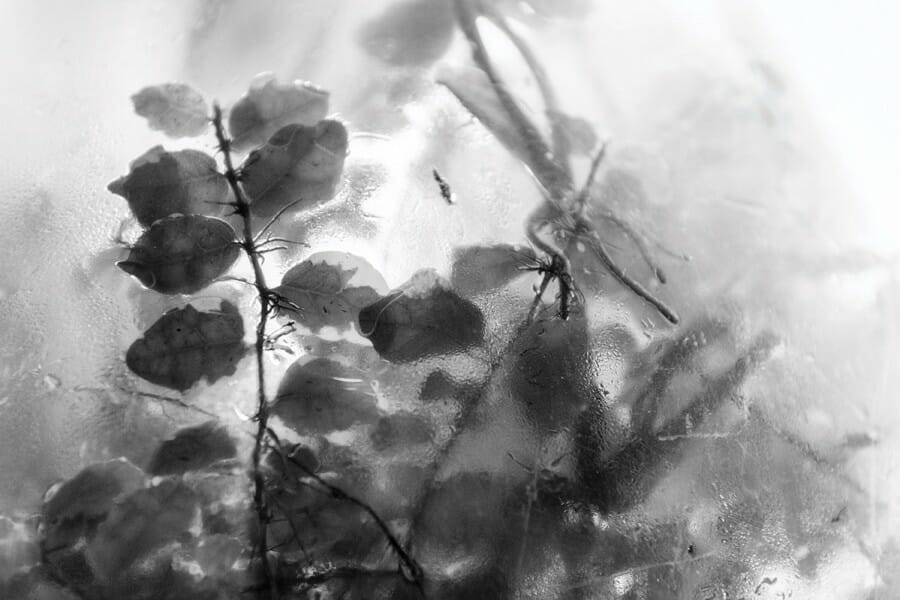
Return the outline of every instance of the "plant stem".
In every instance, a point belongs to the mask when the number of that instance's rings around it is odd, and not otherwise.
[[[252,476],[254,488],[254,504],[257,516],[259,530],[256,545],[256,552],[260,557],[265,587],[269,592],[269,597],[273,600],[278,600],[279,594],[268,562],[268,542],[267,527],[270,519],[265,487],[265,482],[261,468],[262,451],[265,445],[268,427],[268,403],[265,384],[264,355],[266,338],[265,331],[271,309],[272,291],[267,285],[261,266],[252,227],[250,204],[239,184],[237,172],[234,167],[231,155],[231,141],[226,134],[222,120],[222,110],[216,102],[213,106],[213,121],[216,136],[226,167],[225,176],[234,195],[234,203],[237,214],[241,217],[243,226],[243,240],[241,244],[251,264],[254,274],[254,284],[257,290],[260,308],[256,331],[255,349],[257,368],[257,412],[255,417],[258,425],[252,455]]]
[[[476,22],[481,7],[477,4],[473,6],[473,0],[455,0],[454,4],[457,20],[472,48],[472,56],[476,63],[487,76],[502,106],[523,137],[529,158],[529,164],[538,180],[555,202],[562,202],[571,187],[571,180],[566,169],[558,164],[536,125],[529,118],[518,104],[495,68],[488,54]]]

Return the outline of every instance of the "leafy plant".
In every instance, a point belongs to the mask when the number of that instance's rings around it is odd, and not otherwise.
[[[599,194],[605,148],[586,120],[565,113],[537,56],[508,20],[523,3],[455,1],[399,3],[362,29],[357,40],[383,62],[420,67],[441,58],[459,31],[471,47],[474,67],[438,70],[439,82],[527,168],[545,199],[525,221],[524,245],[488,244],[455,249],[449,279],[425,268],[393,290],[366,260],[336,249],[285,265],[280,285],[270,285],[263,259],[305,241],[291,238],[285,215],[300,221],[339,190],[350,139],[345,122],[328,116],[329,93],[309,83],[258,79],[227,113],[186,84],[147,86],[133,97],[135,112],[169,137],[197,136],[212,128],[221,162],[198,150],[149,149],[108,189],[125,198],[142,232],[118,266],[151,293],[177,297],[180,305],[159,316],[125,352],[125,364],[137,378],[179,393],[219,384],[252,362],[256,406],[247,430],[229,426],[181,397],[143,392],[204,416],[162,442],[144,467],[120,459],[93,465],[47,492],[42,513],[41,567],[11,586],[49,586],[58,597],[105,598],[398,598],[625,597],[616,578],[627,573],[635,597],[687,596],[712,582],[726,593],[759,584],[750,543],[733,529],[791,518],[786,512],[764,515],[761,493],[786,493],[764,484],[723,505],[714,486],[694,491],[713,516],[644,521],[639,510],[670,475],[703,467],[690,450],[714,442],[724,455],[762,439],[808,459],[808,448],[748,409],[744,389],[782,345],[775,334],[702,313],[643,347],[630,333],[592,319],[591,290],[609,288],[605,273],[674,326],[680,319],[655,291],[612,258],[607,239],[617,235],[628,243],[627,264],[641,264],[654,289],[666,282],[655,242]],[[488,21],[518,50],[541,92],[547,132],[521,107],[481,39]],[[594,372],[598,338],[620,334],[633,347],[624,387],[614,398]],[[587,10],[583,2],[529,2],[536,14],[578,15]],[[820,527],[795,528],[779,553],[816,541]],[[250,319],[230,286],[251,289],[258,313]],[[805,462],[772,456],[781,476],[798,475]],[[744,460],[745,477],[762,479],[772,465]],[[572,165],[579,154],[586,162],[586,180],[577,186]],[[507,294],[502,318],[487,309],[500,293]],[[729,432],[711,442],[703,439],[710,422]],[[273,360],[301,350],[304,354],[285,369]],[[202,308],[202,294],[222,297],[217,308]],[[434,171],[442,195],[450,200],[449,183]],[[524,277],[536,278],[533,292],[521,293]],[[282,372],[275,395],[271,372]],[[543,298],[555,283],[556,295],[550,303]],[[809,485],[829,486],[827,476]]]

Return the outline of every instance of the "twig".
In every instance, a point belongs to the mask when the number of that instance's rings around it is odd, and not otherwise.
[[[234,195],[237,214],[241,217],[243,225],[243,239],[242,246],[251,264],[254,274],[254,284],[257,289],[260,302],[259,319],[257,323],[255,347],[257,368],[257,413],[255,417],[258,423],[252,455],[252,477],[254,485],[254,504],[260,529],[256,549],[262,563],[262,574],[271,599],[278,600],[279,592],[274,580],[268,558],[267,526],[270,515],[265,489],[265,482],[261,467],[262,452],[268,427],[268,403],[265,386],[264,365],[264,357],[266,342],[266,326],[272,307],[270,300],[272,293],[266,283],[252,229],[250,204],[239,184],[239,178],[232,161],[231,152],[231,142],[226,133],[223,125],[221,108],[216,102],[213,106],[213,122],[218,143],[226,167],[225,176]]]
[[[672,324],[679,324],[679,316],[663,302],[657,298],[639,283],[626,274],[615,262],[607,252],[603,243],[597,237],[578,236],[589,245],[610,273],[621,283],[628,288],[636,295],[651,305]]]
[[[546,71],[530,47],[509,25],[500,13],[491,4],[485,4],[480,7],[484,15],[507,37],[517,50],[531,71],[543,99],[545,112],[550,123],[553,152],[553,159],[560,168],[564,170],[568,178],[572,178],[570,163],[571,144],[558,116],[562,113],[557,97]]]
[[[274,441],[276,445],[271,448],[279,454],[283,460],[288,460],[326,490],[335,499],[350,502],[363,510],[370,516],[387,540],[389,545],[396,554],[406,571],[403,576],[418,587],[424,593],[422,584],[423,580],[423,573],[422,569],[411,555],[402,546],[381,516],[366,502],[348,493],[329,482],[292,456],[284,454],[280,441],[276,433],[269,428],[268,434]]]
[[[598,171],[599,167],[605,156],[607,147],[607,143],[604,142],[592,160],[586,180],[583,186],[573,201],[573,209],[578,216],[583,216],[588,199],[590,195],[590,189]]]
[[[571,186],[571,179],[563,168],[555,161],[551,151],[537,127],[520,107],[497,72],[488,54],[476,22],[478,13],[473,7],[473,0],[455,0],[454,4],[457,20],[472,49],[473,58],[476,63],[487,76],[502,106],[522,136],[525,144],[530,167],[539,181],[557,202],[562,201]]]
[[[299,203],[303,199],[299,199],[289,203],[277,211],[273,217],[261,228],[254,238],[255,242],[269,229],[274,225],[282,215]]]

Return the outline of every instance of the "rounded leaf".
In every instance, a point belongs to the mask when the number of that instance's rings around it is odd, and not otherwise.
[[[462,351],[483,341],[484,317],[478,307],[449,289],[449,284],[429,269],[418,272],[402,287],[363,309],[359,316],[360,332],[371,341],[376,351],[384,358],[393,362],[403,362],[414,361],[431,355]]]
[[[202,469],[219,461],[235,457],[237,452],[235,443],[225,427],[210,421],[197,426],[184,428],[178,431],[172,439],[164,441],[153,456],[148,471],[154,475],[173,475]]]
[[[176,215],[156,221],[135,243],[127,259],[116,264],[124,271],[136,277],[147,287],[162,293],[173,294],[177,293],[190,294],[206,287],[216,278],[228,271],[240,254],[240,247],[236,240],[235,233],[229,224],[219,219],[196,215]]]
[[[88,559],[95,573],[105,580],[113,579],[139,559],[163,545],[174,542],[188,530],[199,515],[197,495],[181,481],[165,480],[155,487],[137,490],[114,507],[107,518],[99,527],[95,536],[88,545]]]
[[[498,288],[525,273],[524,268],[536,266],[537,256],[530,247],[505,244],[488,246],[473,246],[455,249],[451,277],[451,282],[455,290],[465,295],[475,295]]]
[[[400,66],[420,66],[432,63],[443,55],[452,41],[455,25],[451,3],[447,0],[409,0],[389,7],[377,17],[363,26],[357,35],[357,41],[369,54],[385,62]]]
[[[137,375],[150,382],[180,391],[186,390],[204,377],[211,383],[226,375],[235,373],[237,363],[245,353],[243,321],[236,308],[223,300],[220,311],[198,311],[191,305],[167,312],[145,332],[144,336],[133,343],[126,353],[126,364]]]
[[[120,458],[86,467],[71,479],[51,487],[45,495],[42,510],[42,543],[45,548],[65,548],[73,546],[83,534],[88,523],[101,521],[113,507],[116,500],[144,486],[146,478],[144,472],[128,461]]]
[[[347,429],[358,423],[373,423],[378,417],[378,410],[375,404],[375,396],[370,382],[359,377],[359,373],[340,363],[329,359],[319,358],[306,362],[297,362],[289,368],[281,382],[271,412],[299,432],[310,433],[328,433]]]
[[[274,133],[288,124],[314,125],[328,114],[329,93],[307,82],[299,81],[280,85],[272,75],[265,75],[254,83],[245,95],[231,108],[228,127],[233,140],[232,144],[234,149],[240,151],[262,144]]]
[[[185,150],[167,153],[162,146],[156,146],[131,163],[129,174],[109,183],[108,190],[125,198],[138,221],[145,226],[149,226],[157,220],[176,213],[185,214],[202,214],[215,216],[224,213],[224,202],[228,199],[229,187],[224,175],[218,172],[215,160],[207,154],[194,150]]]
[[[326,326],[331,326],[341,330],[356,322],[359,312],[362,308],[378,300],[380,293],[370,285],[350,285],[352,279],[360,283],[365,281],[375,285],[381,290],[385,290],[387,286],[380,274],[365,259],[346,253],[324,253],[315,255],[293,267],[283,276],[281,285],[273,290],[293,305],[285,308],[297,321],[315,332]]]
[[[348,146],[348,134],[343,124],[334,120],[324,120],[313,126],[289,125],[277,131],[265,145],[251,153],[241,168],[243,189],[251,199],[251,209],[256,216],[271,216],[291,203],[299,201],[299,206],[307,208],[333,198],[340,179]]]
[[[210,121],[206,102],[201,94],[188,85],[177,83],[167,83],[143,88],[132,97],[135,113],[146,118],[151,129],[159,130],[172,138],[196,136],[202,134],[206,129]]]

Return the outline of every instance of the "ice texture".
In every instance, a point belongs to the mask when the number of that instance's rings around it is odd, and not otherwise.
[[[255,532],[244,468],[251,446],[257,375],[248,355],[231,375],[195,385],[179,396],[141,380],[125,366],[126,349],[167,310],[235,305],[253,331],[254,299],[239,282],[218,282],[191,297],[157,295],[114,267],[137,237],[126,202],[105,190],[147,148],[215,150],[213,138],[172,142],[131,113],[130,95],[158,82],[184,81],[228,108],[262,71],[320,86],[349,132],[349,149],[335,199],[281,220],[279,235],[306,242],[267,256],[264,268],[271,284],[315,253],[351,253],[378,271],[370,280],[353,281],[385,295],[352,327],[329,317],[275,339],[266,357],[270,397],[278,398],[281,378],[317,366],[315,383],[290,380],[300,408],[276,404],[274,424],[293,463],[267,462],[282,516],[269,530],[280,556],[294,558],[310,585],[295,584],[283,597],[416,598],[420,591],[397,572],[398,558],[364,505],[371,508],[423,569],[425,595],[434,599],[885,598],[900,596],[898,384],[897,262],[867,245],[866,227],[880,215],[855,211],[852,195],[759,24],[741,2],[535,2],[518,16],[521,33],[543,61],[566,115],[584,120],[610,147],[592,190],[597,214],[608,208],[647,233],[668,283],[647,284],[680,313],[677,327],[617,283],[589,253],[573,249],[579,308],[564,322],[549,306],[523,327],[540,275],[524,270],[486,286],[476,264],[453,268],[461,249],[525,244],[524,220],[544,199],[530,172],[437,78],[438,64],[471,68],[469,46],[437,22],[433,36],[396,37],[422,15],[444,20],[447,10],[424,10],[425,0],[297,2],[26,2],[0,6],[0,37],[7,93],[0,100],[7,135],[0,198],[0,597],[67,598],[104,589],[113,596],[239,598]],[[106,464],[151,472],[160,445],[211,416],[232,432],[240,460],[221,460],[208,472],[179,473],[99,492],[104,524],[74,503],[65,519],[66,553],[37,567],[55,485]],[[526,112],[545,126],[539,94],[514,51],[495,35],[487,39]],[[654,279],[626,236],[612,224],[602,231],[616,261],[644,282]],[[392,326],[411,318],[416,326],[415,348],[374,333],[386,309]],[[322,411],[295,391],[332,387],[326,423],[308,422]],[[356,505],[313,490],[313,475],[360,500]],[[467,320],[457,329],[416,304]],[[587,176],[589,157],[573,160],[576,182]],[[444,201],[433,170],[452,187],[454,203]],[[334,577],[314,577],[335,565],[359,568]],[[147,550],[142,562],[119,552],[127,546]],[[530,249],[508,264],[520,267],[536,260]],[[521,10],[522,3],[497,1],[498,10]]]

